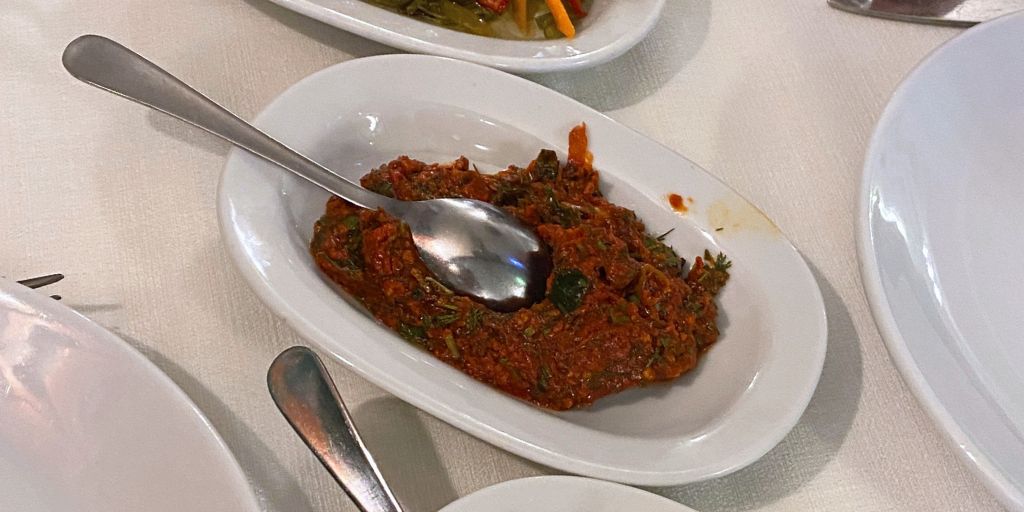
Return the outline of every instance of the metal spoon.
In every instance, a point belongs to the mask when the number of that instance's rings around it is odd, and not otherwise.
[[[362,441],[347,410],[322,362],[310,349],[296,346],[283,352],[272,362],[267,376],[268,386],[273,400],[294,429],[363,512],[402,512],[401,506],[383,479],[371,455]]]
[[[370,192],[296,152],[252,126],[151,62],[112,40],[97,35],[84,35],[70,42],[63,55],[63,65],[73,76],[85,82],[165,113],[203,129],[290,171],[330,192],[364,208],[380,208],[405,222],[410,228],[414,242],[425,265],[445,285],[498,311],[512,311],[539,301],[543,297],[551,264],[547,248],[531,229],[497,207],[480,201],[465,199],[439,199],[419,201],[401,201]]]

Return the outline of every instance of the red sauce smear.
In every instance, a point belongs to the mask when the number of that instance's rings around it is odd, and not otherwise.
[[[688,207],[687,207],[683,197],[681,195],[673,193],[674,194],[669,194],[668,199],[671,206],[674,210],[681,213],[685,213],[688,211]],[[692,204],[692,199],[690,201]]]
[[[333,196],[328,202],[326,212],[315,225],[311,253],[321,271],[362,303],[383,324],[451,366],[506,393],[549,409],[562,410],[583,406],[625,389],[674,379],[696,367],[700,356],[718,340],[716,295],[728,278],[728,260],[705,252],[689,266],[656,235],[649,234],[633,212],[608,201],[600,191],[598,173],[593,169],[584,126],[571,130],[567,163],[559,162],[555,151],[545,150],[525,167],[512,166],[496,174],[479,174],[464,157],[447,164],[430,164],[402,157],[370,172],[360,182],[368,190],[405,200],[464,196],[493,203],[534,228],[550,247],[554,266],[543,301],[511,313],[498,313],[453,292],[433,278],[417,254],[407,226],[385,212],[362,209]],[[359,343],[375,343],[372,339],[352,339]]]

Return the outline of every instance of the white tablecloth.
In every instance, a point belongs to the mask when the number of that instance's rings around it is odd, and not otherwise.
[[[286,512],[356,510],[278,414],[265,389],[265,370],[276,353],[301,341],[258,301],[232,266],[218,233],[214,207],[216,182],[229,147],[204,134],[72,80],[59,65],[62,48],[77,35],[97,32],[126,43],[248,118],[300,77],[340,61],[394,50],[304,18],[262,0],[8,0],[0,14],[0,234],[0,275],[20,278],[60,271],[68,277],[51,292],[142,350],[199,404],[236,454],[267,510]],[[702,511],[781,510],[887,511],[894,510],[999,510],[998,505],[952,451],[910,394],[890,362],[863,296],[855,255],[854,228],[861,163],[869,135],[893,88],[921,57],[960,30],[880,21],[828,9],[823,0],[669,0],[662,19],[648,39],[617,61],[588,71],[533,78],[584,102],[697,161],[761,207],[793,241],[807,259],[823,291],[829,318],[829,349],[821,381],[806,413],[791,434],[762,460],[733,475],[699,484],[657,491]],[[341,391],[391,483],[413,512],[426,512],[486,485],[550,470],[492,447],[414,409],[330,362]]]

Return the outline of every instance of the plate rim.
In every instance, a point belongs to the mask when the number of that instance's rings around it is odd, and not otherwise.
[[[698,482],[726,475],[749,465],[764,456],[790,433],[802,417],[817,387],[822,372],[828,344],[828,323],[821,290],[806,261],[790,240],[779,232],[779,244],[799,262],[797,269],[808,285],[807,301],[814,307],[808,310],[814,330],[808,334],[812,364],[799,387],[803,395],[793,397],[788,413],[773,419],[773,429],[756,448],[749,448],[744,458],[717,465],[695,477],[693,469],[647,471],[607,465],[600,462],[566,456],[550,450],[535,447],[526,440],[516,438],[479,419],[448,414],[442,405],[408,399],[412,393],[386,379],[382,379],[348,359],[356,354],[344,354],[319,339],[326,336],[319,327],[301,317],[249,261],[242,241],[235,236],[231,201],[225,190],[228,177],[245,151],[233,147],[229,154],[218,187],[218,217],[220,228],[233,263],[256,294],[276,316],[282,319],[305,340],[330,354],[350,370],[392,394],[447,423],[494,446],[550,467],[591,477],[635,485],[668,486]],[[575,100],[525,79],[492,68],[450,58],[410,54],[389,54],[345,61],[312,73],[289,87],[265,106],[253,122],[257,125],[264,123],[267,114],[286,96],[302,85],[356,63],[384,60],[422,60],[443,61],[449,65],[472,67],[474,72],[483,73],[536,88],[543,89],[591,115],[645,140],[690,163],[708,178],[752,207],[756,207],[718,177],[706,171],[673,150],[625,125]],[[392,67],[401,68],[401,64],[390,63]]]
[[[497,499],[511,492],[523,492],[519,487],[530,485],[537,482],[548,482],[571,485],[580,484],[594,488],[598,487],[610,490],[637,495],[643,495],[647,498],[661,500],[674,506],[680,512],[698,512],[686,505],[657,494],[631,486],[599,479],[572,475],[538,475],[503,481],[484,487],[464,496],[445,506],[438,512],[455,512],[448,509],[464,500],[477,499],[481,497],[496,498],[490,494],[498,493]]]
[[[126,360],[144,372],[148,378],[162,390],[168,393],[189,411],[190,423],[194,423],[197,432],[212,442],[220,456],[224,459],[224,468],[235,482],[234,494],[247,502],[242,504],[243,508],[255,512],[262,510],[251,481],[235,455],[210,420],[186,392],[157,365],[136,348],[114,333],[83,314],[72,308],[59,303],[50,298],[20,284],[15,281],[0,277],[0,295],[8,295],[32,308],[34,312],[41,313],[63,324],[77,324],[85,330],[96,343],[111,347],[125,356]]]
[[[890,125],[897,112],[897,105],[903,103],[916,77],[948,51],[966,40],[1000,27],[1004,24],[1024,20],[1024,11],[1008,14],[973,27],[954,37],[932,50],[905,75],[890,97],[873,130],[862,166],[860,190],[857,197],[858,205],[856,236],[857,254],[863,286],[872,317],[889,355],[901,378],[942,434],[947,444],[960,460],[1005,507],[1024,512],[1024,490],[1017,488],[1002,475],[989,458],[960,426],[943,404],[918,366],[901,333],[883,287],[872,236],[870,221],[870,206],[871,186],[876,173],[869,167],[873,157],[885,143],[881,139],[882,129]]]
[[[339,29],[391,47],[412,52],[462,60],[515,73],[545,73],[581,70],[605,63],[622,55],[645,39],[661,17],[667,0],[652,0],[655,8],[642,18],[636,29],[619,38],[590,51],[578,55],[540,58],[520,57],[480,52],[437,42],[426,41],[411,35],[385,29],[371,22],[319,4],[316,0],[270,0],[274,4]],[[460,36],[470,36],[461,32],[444,29]]]

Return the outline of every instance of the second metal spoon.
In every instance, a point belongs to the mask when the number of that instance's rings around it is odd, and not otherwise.
[[[207,131],[295,174],[330,192],[364,208],[380,208],[407,223],[422,261],[439,280],[454,290],[499,311],[513,311],[543,299],[551,263],[547,248],[533,230],[502,210],[485,202],[467,199],[438,199],[419,201],[401,201],[368,191],[289,148],[233,114],[156,65],[112,40],[97,35],[84,35],[70,42],[63,55],[63,65],[73,76],[85,82],[170,115]]]
[[[363,512],[402,512],[402,508],[384,480],[375,462],[363,442],[327,371],[317,356],[308,348],[297,346],[283,352],[272,362],[267,376],[268,388],[276,405],[303,440]]]

